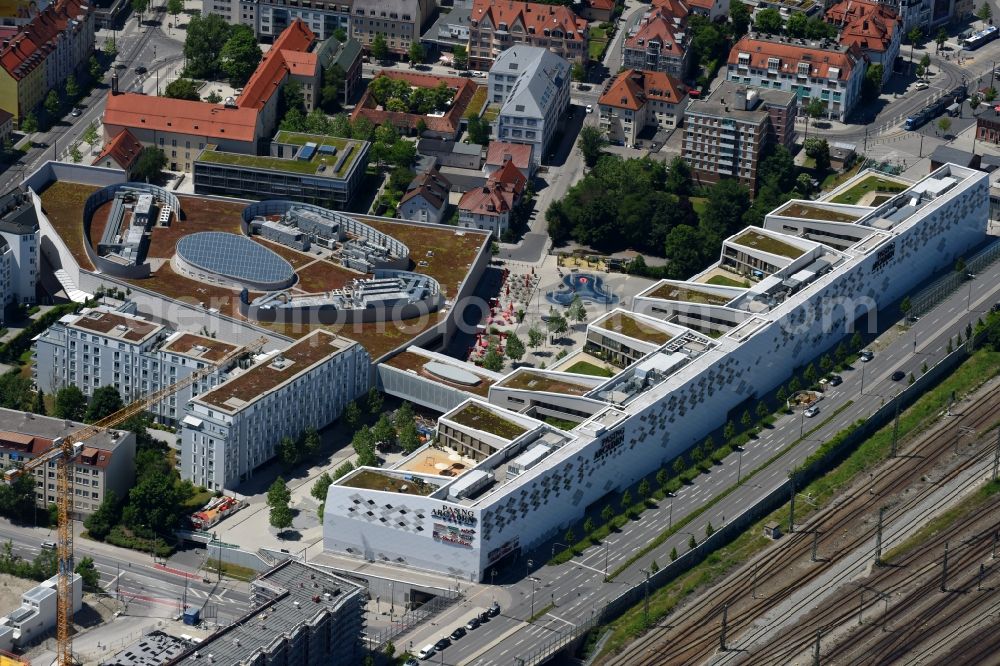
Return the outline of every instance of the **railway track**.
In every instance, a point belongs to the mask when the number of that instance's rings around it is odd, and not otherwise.
[[[754,566],[745,566],[687,606],[677,610],[680,621],[654,629],[610,660],[613,664],[694,664],[712,657],[718,648],[721,617],[724,608],[729,607],[728,635],[736,639],[731,644],[751,645],[795,611],[778,608],[798,590],[830,572],[836,562],[871,539],[873,531],[868,517],[892,497],[915,485],[949,455],[958,427],[974,428],[978,433],[995,420],[1000,408],[1000,391],[995,387],[976,404],[969,406],[958,422],[940,423],[926,436],[917,440],[899,457],[887,463],[869,487],[855,488],[811,518],[809,522],[760,557]],[[963,460],[935,483],[904,495],[887,515],[887,525],[892,525],[892,518],[923,501],[939,487],[975,464],[982,464],[982,454]],[[831,553],[829,542],[823,552],[827,557],[826,561],[809,562],[814,531],[819,531],[818,546],[822,549],[831,535],[855,533]],[[718,656],[717,663],[729,663],[747,655],[742,652],[725,652]],[[806,570],[801,576],[790,576],[789,572],[805,561]],[[816,593],[797,601],[797,606],[816,603]],[[753,589],[767,589],[767,597],[753,598]],[[889,537],[909,526],[903,525],[885,530]],[[851,568],[838,577],[852,576],[858,573]],[[757,624],[765,615],[767,619],[764,627]],[[763,663],[784,663],[767,658]]]

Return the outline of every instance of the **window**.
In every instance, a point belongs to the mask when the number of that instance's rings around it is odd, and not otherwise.
[[[777,71],[780,66],[780,60],[777,58],[768,58],[767,67],[769,71]]]

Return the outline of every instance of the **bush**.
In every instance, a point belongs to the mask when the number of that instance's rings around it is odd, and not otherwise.
[[[105,540],[110,544],[142,552],[148,552],[158,557],[170,557],[175,551],[175,547],[161,538],[152,539],[148,539],[136,536],[120,525],[113,527]]]

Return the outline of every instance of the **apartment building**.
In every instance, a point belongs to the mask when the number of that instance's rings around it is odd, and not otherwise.
[[[490,69],[488,77],[489,92],[488,99],[493,103],[502,105],[493,124],[493,134],[499,141],[532,145],[532,159],[536,167],[542,160],[569,104],[571,77],[571,65],[567,60],[542,47],[516,45],[502,52]]]
[[[252,0],[205,0],[203,12],[207,15],[212,14],[222,16],[228,23],[246,25],[252,28],[259,39],[268,43],[297,20],[301,21],[313,31],[319,40],[325,40],[335,35],[338,30],[348,31],[350,23],[352,0]]]
[[[423,27],[433,15],[435,10],[434,0],[354,0],[351,12],[350,31],[351,36],[359,41],[365,49],[369,50],[377,34],[382,36],[390,52],[402,56],[407,54],[412,43],[419,42]]]
[[[414,221],[434,223],[441,223],[445,212],[449,204],[450,181],[435,167],[418,174],[410,183],[397,208],[397,216],[403,219]]]
[[[109,491],[113,491],[118,499],[125,498],[135,479],[135,435],[129,431],[107,430],[84,441],[80,453],[73,462],[71,485],[73,500],[72,514],[74,519],[82,519],[97,510]],[[84,424],[17,411],[0,408],[0,465],[6,469],[35,458],[51,449],[56,439],[63,438],[84,427]],[[35,470],[36,506],[43,510],[56,501],[56,462],[52,461]]]
[[[124,170],[131,178],[131,173],[143,149],[142,143],[127,129],[123,129],[116,134],[105,146],[99,155],[93,161],[91,165]]]
[[[228,380],[211,390],[198,394],[187,403],[182,423],[181,477],[212,490],[233,489],[251,477],[254,470],[276,457],[282,437],[298,438],[308,427],[321,429],[339,417],[348,403],[369,390],[370,356],[361,345],[323,330],[316,330],[285,349],[259,355],[248,369],[233,372]]]
[[[832,42],[757,35],[751,34],[740,39],[731,49],[728,60],[727,79],[732,82],[763,89],[789,91],[795,94],[803,106],[816,97],[826,104],[825,117],[845,121],[859,99],[867,61],[856,43],[840,44]]]
[[[625,68],[649,71],[665,72],[679,78],[685,77],[689,70],[690,38],[686,26],[686,19],[690,11],[682,0],[664,0],[658,6],[654,6],[637,18],[626,36],[623,44],[621,66]]]
[[[682,82],[672,75],[655,71],[625,70],[614,79],[598,100],[599,126],[611,142],[634,145],[642,132],[649,128],[655,130],[670,130],[680,126],[684,117],[684,109],[687,103],[687,91]]]
[[[215,387],[223,381],[226,368],[217,366],[220,361],[235,350],[237,346],[194,333],[174,331],[135,315],[134,304],[126,303],[121,310],[103,306],[65,317],[51,326],[34,341],[32,377],[36,387],[51,395],[64,386],[75,385],[88,397],[99,387],[110,385],[115,387],[126,404],[182,380],[196,370],[215,365],[215,370],[191,386],[182,389],[151,408],[150,412],[159,420],[174,425],[183,415],[183,407],[191,397]]]
[[[902,22],[896,10],[889,6],[872,0],[841,0],[826,10],[825,21],[839,27],[840,33],[839,43],[845,46],[856,45],[868,60],[870,64],[881,64],[883,68],[883,83],[887,81],[892,74],[900,49],[902,30]]]
[[[14,123],[19,125],[24,116],[39,106],[51,90],[59,91],[69,74],[82,72],[94,50],[94,18],[92,7],[83,0],[58,0],[37,13],[27,24],[20,26],[12,37],[4,38],[0,52],[0,108],[13,116]]]
[[[36,289],[40,266],[40,256],[39,252],[40,232],[37,214],[30,198],[26,192],[17,188],[0,197],[0,324],[3,320],[3,309],[10,304],[32,304],[36,302]]]
[[[589,37],[587,21],[580,18],[568,7],[510,0],[474,0],[471,14],[468,52],[470,69],[489,70],[496,59],[510,47],[521,44],[545,49],[569,62],[587,64],[589,57]]]
[[[682,155],[692,168],[693,175],[701,182],[712,183],[726,177],[735,178],[755,193],[757,185],[757,167],[763,151],[768,144],[783,145],[790,148],[794,141],[794,120],[796,113],[796,95],[790,92],[748,88],[728,80],[718,87],[708,99],[691,101],[685,112],[683,150]]]
[[[520,202],[526,187],[527,181],[521,170],[509,158],[500,169],[491,173],[483,186],[469,190],[462,197],[458,205],[459,215],[458,226],[491,231],[499,239],[509,227],[514,210]]]

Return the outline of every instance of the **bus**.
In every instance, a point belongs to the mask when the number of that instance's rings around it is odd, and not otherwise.
[[[974,50],[986,44],[1000,36],[1000,29],[996,26],[988,26],[987,28],[975,33],[963,41],[963,48],[966,50]]]

